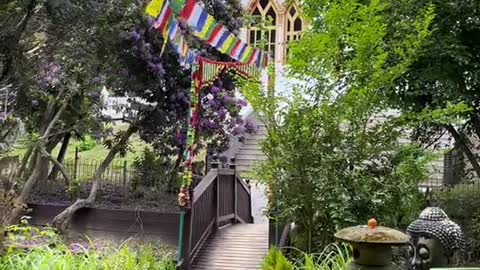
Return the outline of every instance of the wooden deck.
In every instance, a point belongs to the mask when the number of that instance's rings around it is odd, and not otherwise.
[[[219,230],[208,243],[200,252],[198,261],[193,266],[192,270],[256,270],[260,269],[261,264],[268,251],[268,235],[269,231],[268,224],[236,224]]]

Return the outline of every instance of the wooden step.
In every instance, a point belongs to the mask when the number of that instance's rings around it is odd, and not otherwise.
[[[264,141],[266,139],[266,135],[264,134],[253,134],[255,135],[250,135],[246,137],[246,141],[251,140],[260,141]]]
[[[238,152],[237,155],[264,155],[263,151],[260,149],[245,149],[241,148]]]
[[[244,159],[236,159],[236,166],[243,166],[252,167],[256,166],[256,165],[261,163],[263,161],[258,160]]]
[[[268,158],[262,153],[260,154],[242,154],[240,153],[235,156],[235,158],[237,163],[237,165],[239,160],[245,160],[260,161],[264,161]]]
[[[236,224],[219,230],[200,252],[197,260],[191,269],[198,270],[258,270],[260,267],[268,251],[268,224]]]
[[[260,150],[262,149],[260,144],[256,143],[251,143],[249,144],[243,144],[240,150]]]

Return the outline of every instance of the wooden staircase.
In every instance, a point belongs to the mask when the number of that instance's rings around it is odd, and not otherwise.
[[[235,224],[218,230],[214,236],[210,239],[206,245],[200,252],[197,260],[192,267],[193,270],[258,270],[268,252],[269,240],[268,242],[269,232],[268,224]]]
[[[237,172],[241,174],[241,175],[252,170],[255,165],[267,159],[261,148],[261,143],[266,139],[267,129],[264,124],[258,124],[257,134],[252,135],[246,137],[244,143],[240,147],[235,156]]]

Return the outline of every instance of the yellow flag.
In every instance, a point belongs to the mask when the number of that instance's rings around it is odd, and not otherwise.
[[[165,0],[151,0],[153,1],[149,3],[146,8],[146,13],[151,16],[155,18],[157,18],[161,11],[164,4]]]

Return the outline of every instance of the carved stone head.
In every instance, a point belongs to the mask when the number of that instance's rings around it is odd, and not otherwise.
[[[412,243],[415,248],[411,248],[410,253],[410,262],[413,269],[422,270],[434,267],[446,267],[457,251],[463,250],[464,244],[464,240],[462,230],[457,224],[450,220],[444,211],[437,207],[428,207],[420,214],[419,218],[409,225],[407,229],[407,234],[411,236]]]

